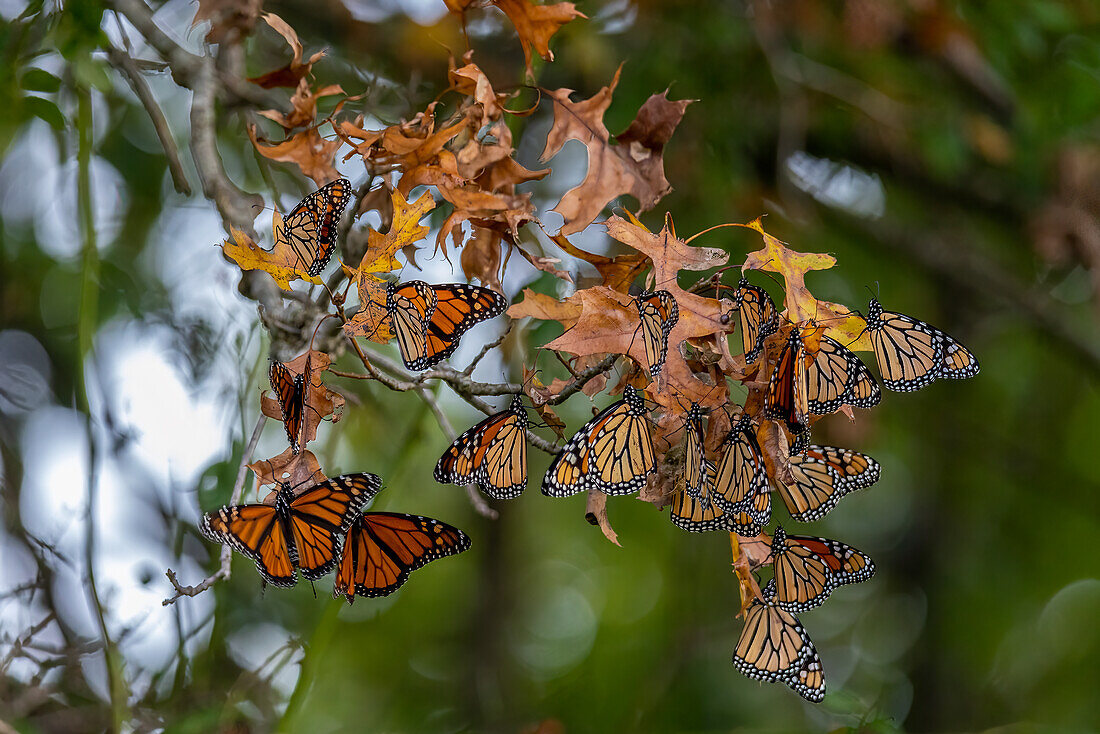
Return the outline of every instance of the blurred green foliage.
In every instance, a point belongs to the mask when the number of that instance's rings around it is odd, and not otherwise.
[[[846,541],[873,555],[879,573],[802,618],[823,659],[831,693],[815,708],[782,687],[745,680],[729,662],[741,626],[726,537],[682,534],[648,504],[620,498],[609,505],[623,548],[614,547],[583,520],[583,499],[550,501],[537,491],[547,457],[531,451],[531,488],[491,522],[475,514],[459,489],[435,484],[428,470],[448,443],[421,401],[371,384],[340,384],[357,397],[320,451],[327,472],[370,470],[387,479],[374,508],[434,515],[468,531],[472,550],[421,569],[394,597],[346,604],[328,599],[326,584],[262,592],[250,564],[237,556],[231,581],[216,586],[207,642],[133,705],[173,731],[639,731],[1094,731],[1100,719],[1095,662],[1100,654],[1100,580],[1093,546],[1100,537],[1095,421],[1100,412],[1096,277],[1100,246],[1082,234],[1100,225],[1100,8],[1089,2],[962,3],[889,0],[663,3],[580,2],[591,20],[571,23],[554,38],[555,63],[535,62],[539,86],[593,94],[626,62],[607,121],[613,134],[624,129],[646,97],[671,85],[673,98],[696,98],[664,154],[674,191],[642,220],[655,227],[669,210],[681,235],[769,212],[768,230],[802,250],[833,252],[840,265],[807,278],[817,296],[860,308],[870,286],[888,305],[931,321],[961,339],[982,358],[979,378],[886,397],[880,407],[851,425],[834,416],[815,430],[815,441],[865,450],[885,467],[877,486],[852,496],[811,531]],[[97,89],[96,152],[120,173],[130,200],[116,238],[102,245],[100,321],[123,317],[171,324],[182,336],[174,347],[190,363],[210,347],[199,315],[175,313],[163,272],[143,260],[170,195],[164,159],[135,143],[149,119],[98,51],[111,14],[87,0],[48,14],[39,1],[0,25],[4,65],[0,93],[0,150],[8,150],[34,117],[49,123],[61,162],[75,154],[73,87]],[[364,107],[386,123],[419,111],[445,87],[447,47],[460,54],[466,41],[453,17],[420,26],[391,3],[350,3],[374,8],[374,22],[354,20],[340,3],[269,2],[312,49],[329,49],[314,73],[352,93],[369,90]],[[4,220],[1,289],[3,328],[30,331],[52,357],[52,392],[67,406],[75,391],[78,264],[53,255],[27,223]],[[798,152],[878,178],[886,205],[880,218],[862,218],[814,199],[824,191],[794,185],[787,166]],[[477,61],[498,89],[522,88],[522,53],[502,15],[485,11],[470,20],[469,37]],[[236,113],[226,113],[219,143],[240,186],[264,193],[270,179],[290,191],[306,190],[290,171],[261,170]],[[246,670],[228,644],[264,624],[289,632],[290,646],[259,670]],[[197,501],[204,510],[226,501],[243,441],[210,470]],[[266,29],[246,42],[249,73],[276,68],[286,50]],[[548,116],[521,121],[520,161],[535,166]],[[726,229],[700,239],[740,255],[759,246],[749,233]],[[561,410],[571,430],[586,420],[591,405],[578,395]],[[536,191],[536,200],[552,201],[567,185],[557,176]],[[264,371],[240,385],[249,412]],[[447,402],[456,426],[473,424],[472,410]],[[531,347],[551,339],[555,326],[532,331]],[[14,722],[19,731],[50,729],[30,718]],[[182,524],[176,551],[195,551]],[[543,356],[544,382],[562,372]],[[546,275],[531,287],[551,293],[556,284]],[[278,668],[292,673],[285,688],[272,682]],[[180,241],[179,251],[210,246],[209,241]]]

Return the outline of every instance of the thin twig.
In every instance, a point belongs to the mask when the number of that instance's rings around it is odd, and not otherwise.
[[[168,606],[184,596],[192,597],[206,590],[219,580],[231,578],[232,549],[226,544],[221,550],[219,568],[216,572],[195,586],[184,586],[179,584],[175,572],[171,569],[166,569],[166,575],[176,592],[173,596],[162,601],[162,606]],[[231,505],[239,504],[243,493],[243,489],[250,461],[256,447],[266,420],[265,416],[261,413],[251,437],[242,454],[230,500]]]
[[[144,107],[153,125],[156,134],[164,151],[167,165],[172,178],[174,187],[177,192],[186,196],[191,196],[192,190],[181,163],[179,152],[165,116],[145,79],[141,74],[132,58],[125,52],[107,44],[107,54],[110,62],[127,80],[131,88]]]
[[[476,367],[487,354],[493,349],[500,346],[506,339],[511,331],[514,321],[509,321],[507,328],[497,339],[492,342],[485,344],[476,356],[462,372],[463,375],[470,376]]]
[[[434,415],[444,433],[451,442],[458,436],[453,426],[438,404],[436,397],[427,386],[422,385],[417,391]],[[465,490],[470,503],[479,514],[490,519],[498,519],[499,513],[489,506],[479,492],[476,484],[470,483],[465,486]]]
[[[550,405],[558,405],[580,390],[592,379],[601,374],[605,373],[611,369],[620,355],[611,353],[600,362],[582,371],[554,397],[546,402]]]

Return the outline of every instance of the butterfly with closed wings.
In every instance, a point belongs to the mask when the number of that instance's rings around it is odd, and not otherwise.
[[[494,414],[467,430],[455,440],[439,459],[434,471],[436,482],[463,485],[475,482],[486,494],[495,499],[512,499],[522,494],[527,482],[527,451],[526,432],[528,420],[521,398],[516,394],[507,410]]]
[[[654,451],[644,398],[632,387],[626,386],[623,393],[623,399],[609,406],[583,426],[566,444],[547,470],[542,486],[543,495],[563,498],[587,489],[596,489],[610,495],[624,495],[639,491],[646,483],[648,477],[656,471]]]
[[[846,544],[826,538],[786,534],[782,527],[776,527],[772,536],[772,560],[774,567],[776,590],[775,604],[788,612],[799,613],[813,608],[823,603],[836,587],[864,581],[873,576],[875,568],[869,556]]]
[[[346,179],[338,179],[329,183],[305,197],[275,228],[273,236],[276,247],[287,246],[295,252],[301,264],[311,276],[319,275],[328,263],[336,244],[336,236],[340,217],[351,195],[351,183]]]
[[[312,377],[310,358],[307,355],[302,374],[295,375],[281,362],[272,359],[269,371],[269,380],[281,411],[284,425],[293,454],[300,452],[306,405],[307,393]]]
[[[652,378],[656,381],[665,363],[668,350],[668,338],[679,317],[678,307],[674,298],[667,290],[651,291],[632,298],[639,312],[640,323],[639,328],[642,334],[648,368]]]
[[[733,654],[733,663],[741,673],[752,679],[767,682],[781,682],[810,702],[819,703],[825,696],[825,679],[820,659],[805,629],[794,615],[776,604],[776,584],[773,578],[762,591],[762,598],[754,599],[745,613],[745,623]]]
[[[866,321],[877,363],[885,386],[894,391],[911,392],[927,386],[937,379],[966,379],[979,373],[980,367],[978,360],[966,347],[946,333],[927,323],[901,313],[884,310],[877,299],[871,298]]]

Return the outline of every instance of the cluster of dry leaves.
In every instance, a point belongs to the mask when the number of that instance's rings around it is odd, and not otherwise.
[[[728,339],[737,322],[717,274],[685,289],[679,283],[681,273],[712,271],[728,264],[726,250],[694,246],[677,236],[670,216],[655,234],[628,211],[602,222],[610,237],[625,246],[627,253],[612,257],[585,252],[567,238],[592,224],[611,202],[628,193],[639,201],[638,213],[651,209],[671,188],[664,174],[663,152],[691,100],[670,101],[666,92],[650,96],[625,131],[613,137],[603,122],[622,70],[592,97],[575,101],[573,89],[541,90],[538,104],[527,109],[511,109],[517,95],[498,93],[468,51],[461,60],[451,59],[447,92],[411,118],[382,128],[370,127],[367,114],[350,111],[362,97],[347,95],[339,85],[315,85],[312,70],[324,52],[308,55],[293,29],[273,13],[252,17],[249,30],[258,17],[286,40],[292,56],[286,65],[251,80],[264,87],[293,89],[289,113],[269,109],[260,113],[283,129],[283,140],[267,141],[253,125],[247,132],[258,153],[269,160],[293,164],[319,186],[338,178],[337,159],[361,161],[367,178],[353,201],[352,222],[373,210],[382,225],[351,232],[342,253],[345,292],[333,298],[342,307],[353,284],[359,301],[348,305],[344,333],[383,344],[394,337],[386,307],[387,275],[401,267],[398,254],[414,268],[419,248],[432,247],[447,254],[458,250],[464,275],[497,290],[513,250],[535,267],[573,285],[573,277],[556,258],[540,253],[530,227],[541,227],[531,195],[516,188],[549,175],[550,168],[531,170],[517,161],[509,118],[531,114],[548,103],[554,114],[541,159],[549,162],[570,139],[580,141],[588,151],[588,171],[582,182],[565,193],[554,209],[565,222],[551,241],[565,253],[594,267],[602,281],[560,300],[530,289],[507,311],[510,318],[559,321],[564,333],[542,347],[566,356],[574,375],[597,365],[609,355],[628,355],[633,361],[610,392],[618,395],[627,383],[644,390],[653,404],[658,471],[640,497],[661,507],[683,475],[677,437],[690,403],[713,409],[730,405],[728,378],[748,388],[744,410],[756,416],[778,350],[789,328],[769,339],[764,358],[751,366],[730,351]],[[825,325],[825,333],[854,349],[869,349],[862,319],[843,306],[815,299],[805,285],[805,273],[834,266],[832,256],[791,251],[755,221],[742,226],[757,231],[765,246],[748,254],[739,268],[775,272],[785,280],[785,316],[792,325],[814,320]],[[549,39],[564,23],[581,16],[570,3],[537,6],[527,0],[447,1],[448,8],[463,19],[475,7],[497,6],[515,25],[531,76],[532,50],[550,61]],[[678,304],[679,318],[668,337],[668,358],[657,382],[650,382],[631,289],[644,273],[644,288],[669,292]],[[267,251],[234,229],[224,251],[243,267],[267,270],[285,290],[295,278],[320,284],[284,241]],[[319,377],[329,366],[329,355],[312,350],[287,365],[300,375],[308,353],[312,364],[305,442],[313,438],[319,420],[338,411],[343,399],[324,388]],[[543,385],[534,369],[524,369],[524,390],[546,423],[562,438],[565,426],[550,404],[569,382],[559,379]],[[320,472],[316,460],[307,449],[296,455],[289,452],[254,465],[262,480],[289,473],[297,482]],[[789,437],[777,422],[760,420],[760,442],[772,477],[785,477]],[[707,448],[716,451],[729,427],[728,415],[717,410],[711,417]],[[608,537],[614,540],[603,498],[596,498],[594,513]],[[608,379],[603,374],[583,386],[589,397],[605,389]],[[439,224],[434,242],[428,242],[429,227],[420,223],[434,213]],[[322,117],[317,102],[325,97],[339,97],[332,111]],[[264,414],[279,419],[279,406],[265,397]],[[239,14],[228,19],[240,33],[243,26]],[[272,230],[279,232],[283,221],[276,211]]]

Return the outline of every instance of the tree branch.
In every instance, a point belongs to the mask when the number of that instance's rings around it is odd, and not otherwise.
[[[166,575],[175,590],[174,595],[162,601],[162,606],[169,606],[183,596],[192,597],[206,590],[219,580],[231,578],[232,549],[227,545],[223,545],[220,554],[219,570],[198,584],[191,586],[180,585],[173,569],[166,569]],[[266,421],[265,416],[261,413],[258,418],[256,426],[250,439],[242,454],[229,505],[240,504],[249,463],[254,452]]]
[[[157,136],[165,153],[167,165],[172,178],[175,191],[188,197],[193,193],[180,160],[179,152],[165,116],[146,81],[129,54],[108,44],[107,51],[109,62],[125,77],[149,116]]]

